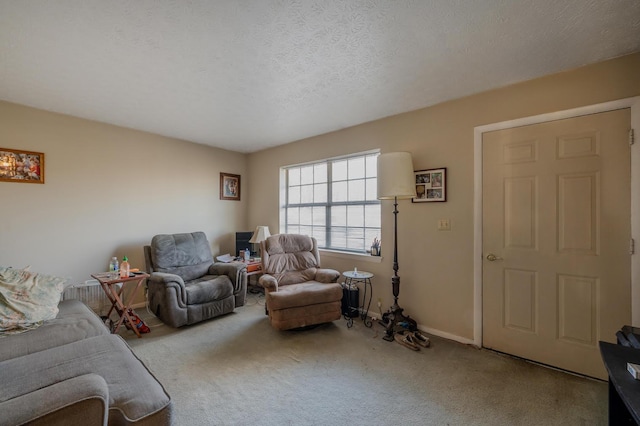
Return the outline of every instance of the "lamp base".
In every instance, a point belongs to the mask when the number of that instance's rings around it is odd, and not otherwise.
[[[393,304],[387,312],[383,314],[381,324],[386,328],[385,336],[382,338],[387,341],[394,341],[394,335],[399,332],[408,331],[417,331],[417,322],[408,316],[403,314],[403,309],[396,304]]]

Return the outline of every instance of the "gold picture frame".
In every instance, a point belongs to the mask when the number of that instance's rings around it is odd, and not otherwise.
[[[44,175],[45,165],[44,153],[4,148],[0,148],[0,182],[36,183],[40,184],[44,184]]]
[[[229,200],[240,201],[241,189],[241,176],[239,175],[220,172],[220,200]]]

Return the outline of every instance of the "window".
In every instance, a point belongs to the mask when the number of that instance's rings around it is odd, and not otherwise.
[[[319,247],[357,252],[364,252],[369,249],[374,237],[380,238],[381,217],[380,202],[377,198],[377,152],[320,161],[315,163],[287,167],[283,169],[284,186],[283,221],[285,233],[310,235],[317,239]]]

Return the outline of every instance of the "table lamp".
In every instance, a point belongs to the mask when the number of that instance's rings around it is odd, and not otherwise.
[[[265,240],[271,235],[268,226],[257,226],[250,240],[249,239],[249,243],[256,244],[259,246],[261,242]],[[259,253],[261,258],[262,257],[262,253]]]

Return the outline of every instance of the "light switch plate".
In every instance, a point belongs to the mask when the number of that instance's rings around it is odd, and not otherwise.
[[[450,231],[451,229],[450,220],[448,219],[439,219],[437,223],[437,229],[440,231]]]

